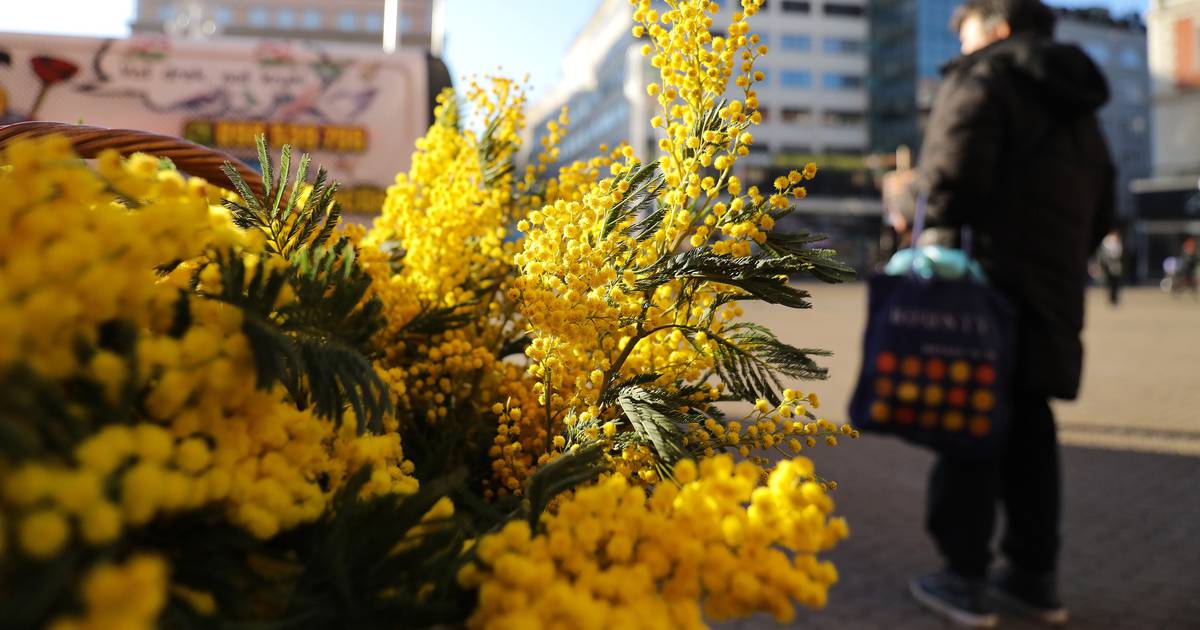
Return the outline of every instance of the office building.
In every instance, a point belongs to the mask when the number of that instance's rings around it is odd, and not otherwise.
[[[891,153],[901,146],[919,148],[923,131],[923,120],[931,108],[940,79],[939,68],[959,53],[960,47],[957,35],[950,30],[950,21],[961,0],[873,0],[869,5],[868,19],[869,29],[869,129],[871,150],[882,153]]]
[[[1146,51],[1146,27],[1136,15],[1116,19],[1105,8],[1057,10],[1056,40],[1077,44],[1087,53],[1102,71],[1110,88],[1110,101],[1100,110],[1099,115],[1117,171],[1117,214],[1122,220],[1132,217],[1135,212],[1131,181],[1149,176],[1152,162],[1150,80]]]
[[[1140,277],[1157,277],[1163,274],[1163,260],[1178,254],[1181,241],[1187,236],[1200,236],[1200,0],[1151,0],[1147,16],[1149,64],[1151,78],[1153,177],[1133,182],[1137,213],[1135,228],[1139,249],[1143,254],[1139,259],[1138,270]]]
[[[302,38],[306,40],[381,45],[386,49],[398,47],[418,47],[430,49],[437,55],[443,38],[440,32],[440,0],[266,0],[138,0],[135,20],[131,26],[134,33],[164,32],[169,34],[196,37],[221,36],[260,38]],[[384,42],[390,11],[394,11],[396,27],[390,42]]]
[[[782,156],[810,156],[814,154],[861,155],[866,148],[866,37],[865,6],[862,0],[816,1],[772,0],[750,20],[752,31],[761,35],[771,52],[756,65],[766,77],[757,88],[764,118],[750,163],[763,166],[778,162]],[[656,138],[648,123],[658,102],[645,94],[644,85],[657,79],[657,73],[638,52],[642,43],[630,35],[632,9],[626,0],[603,0],[572,45],[563,61],[563,80],[532,108],[530,118],[537,133],[565,105],[571,109],[571,133],[563,145],[559,161],[566,163],[590,155],[601,142],[611,145],[628,140],[640,153],[652,154]],[[733,10],[740,10],[740,1],[724,0],[716,24],[727,23]]]
[[[866,28],[864,0],[770,0],[750,21],[751,31],[760,35],[771,51],[755,65],[766,77],[757,88],[764,122],[756,131],[753,152],[738,163],[738,175],[749,185],[769,186],[775,176],[813,160],[824,168],[809,188],[810,197],[798,205],[805,225],[832,234],[834,244],[849,258],[861,263],[874,255],[874,246],[859,238],[865,231],[876,241],[882,206],[863,157],[867,147],[866,103]],[[641,157],[657,155],[657,135],[648,122],[657,112],[658,102],[646,94],[645,85],[658,81],[658,73],[639,52],[644,41],[631,37],[632,11],[627,0],[602,0],[564,57],[562,80],[529,111],[531,146],[538,146],[547,122],[557,117],[563,105],[570,107],[570,132],[562,143],[557,166],[596,155],[599,144],[614,146],[626,140]],[[726,24],[741,2],[723,0],[713,28]]]
[[[1154,171],[1157,176],[1187,176],[1200,175],[1200,0],[1152,0],[1148,14],[1150,69],[1153,83],[1154,151]]]

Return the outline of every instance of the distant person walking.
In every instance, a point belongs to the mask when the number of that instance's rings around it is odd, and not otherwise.
[[[1119,231],[1113,229],[1104,238],[1101,244],[1099,256],[1099,262],[1105,283],[1108,289],[1110,305],[1116,306],[1119,302],[1119,296],[1123,274],[1123,247]]]
[[[1197,251],[1197,243],[1195,237],[1188,237],[1181,246],[1181,252],[1177,259],[1177,264],[1172,283],[1172,293],[1177,295],[1187,291],[1191,293],[1194,298],[1200,298],[1200,286],[1198,286],[1197,271],[1200,266],[1200,255]]]
[[[927,200],[929,227],[921,242],[955,240],[963,227],[972,228],[975,254],[994,286],[1008,296],[1018,310],[1018,345],[1011,427],[1006,446],[995,460],[973,460],[941,452],[930,477],[926,526],[946,564],[944,570],[914,579],[909,588],[918,602],[959,624],[985,628],[997,624],[989,593],[1048,623],[1065,623],[1068,612],[1058,600],[1056,571],[1060,544],[1060,477],[1059,448],[1049,398],[1074,399],[1079,388],[1082,360],[1081,335],[1088,261],[1113,222],[1114,169],[1095,114],[1110,95],[1104,78],[1088,56],[1077,47],[1053,42],[1054,13],[1038,0],[968,0],[957,10],[952,25],[960,35],[963,55],[946,66],[923,143],[914,186]],[[1007,571],[987,580],[992,557],[990,546],[1000,504],[1004,505],[1005,533],[1000,547],[1007,559]]]

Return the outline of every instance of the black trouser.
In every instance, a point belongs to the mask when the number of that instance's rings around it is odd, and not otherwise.
[[[1106,281],[1109,292],[1109,296],[1110,304],[1115,305],[1119,304],[1119,295],[1121,282],[1121,278],[1119,274],[1105,273]]]
[[[985,576],[992,557],[990,546],[997,518],[997,505],[1003,505],[1006,525],[1001,547],[1011,566],[1022,571],[1042,575],[1054,572],[1059,547],[1060,505],[1060,479],[1059,452],[1053,415],[1046,396],[1020,394],[1015,397],[1009,439],[1002,453],[994,460],[972,460],[940,455],[932,470],[928,497],[926,526],[950,570],[966,577],[981,578]]]

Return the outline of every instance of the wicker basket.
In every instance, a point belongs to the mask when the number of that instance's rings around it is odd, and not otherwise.
[[[261,175],[235,158],[223,152],[174,137],[142,131],[78,125],[56,122],[32,121],[0,126],[0,148],[17,138],[28,138],[54,134],[65,136],[72,144],[76,153],[81,157],[88,159],[97,157],[104,150],[113,149],[126,156],[139,152],[170,159],[181,172],[203,178],[217,185],[227,185],[227,176],[219,169],[227,160],[235,167],[256,194],[263,194],[263,185]]]

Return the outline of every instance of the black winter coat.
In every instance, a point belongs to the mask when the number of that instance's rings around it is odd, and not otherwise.
[[[916,187],[928,197],[928,231],[921,242],[952,239],[965,224],[973,229],[975,253],[996,287],[1011,298],[1019,312],[1018,387],[1054,397],[1072,399],[1077,395],[1082,367],[1082,332],[1088,259],[1110,227],[1113,218],[1114,170],[1095,112],[1108,98],[1107,84],[1098,69],[1078,47],[1024,35],[1003,40],[948,64],[931,115],[920,157]]]

